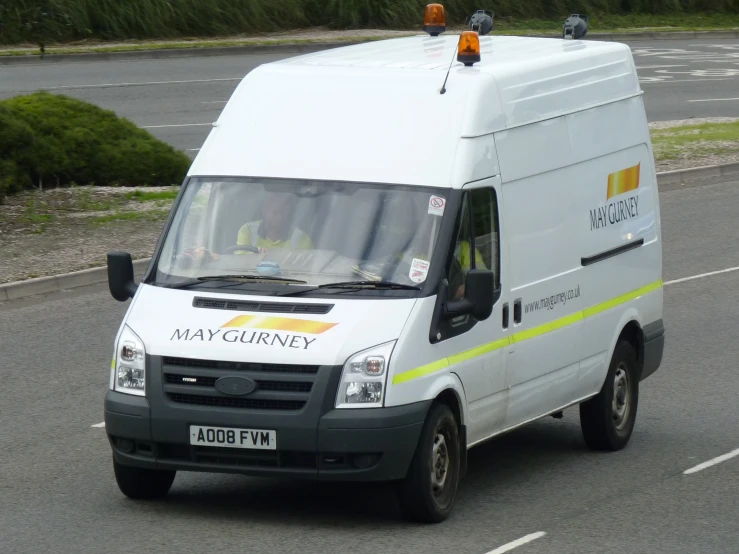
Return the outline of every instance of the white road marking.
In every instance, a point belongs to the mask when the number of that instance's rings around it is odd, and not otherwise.
[[[722,270],[706,273],[689,277],[669,281],[664,283],[665,286],[677,284],[694,280],[700,279],[717,275],[729,273],[739,271],[739,267],[735,267]]]
[[[105,422],[103,422],[101,423],[95,424],[90,427],[94,428],[104,428],[105,426]]]
[[[669,80],[669,77],[665,77],[666,80],[655,81],[651,81],[645,84],[659,84],[666,83],[671,84],[693,82],[709,82],[716,81],[737,80],[733,78],[716,78],[696,79],[674,80]]]
[[[196,149],[187,149],[187,151],[191,152],[195,152],[201,150],[198,148],[194,148]]]
[[[729,460],[735,457],[739,456],[739,449],[738,449],[726,454],[718,457],[698,465],[692,468],[685,471],[684,472],[685,475],[692,474],[703,470]]]
[[[494,550],[489,552],[488,554],[503,554],[540,538],[544,537],[547,534],[544,532],[537,532],[539,533],[534,533],[512,542],[502,546]]]
[[[739,101],[739,98],[722,98],[718,99],[707,99],[689,100],[688,102],[692,103],[705,102],[712,102],[733,101]]]
[[[209,79],[187,80],[165,81],[140,82],[120,83],[108,83],[81,85],[73,85],[50,87],[42,90],[61,90],[74,89],[97,88],[111,88],[120,87],[143,86],[161,85],[182,84],[208,83],[213,82],[218,82],[241,81],[243,77],[237,78],[223,78]]]
[[[636,70],[656,69],[668,68],[679,67],[688,67],[685,65],[654,65],[650,66],[636,66]]]
[[[229,101],[225,100],[223,101],[212,101],[202,102],[202,104],[224,104],[228,102]]]
[[[192,124],[179,124],[163,125],[147,126],[141,127],[144,129],[169,128],[178,127],[206,126],[212,126],[212,123],[194,123]]]

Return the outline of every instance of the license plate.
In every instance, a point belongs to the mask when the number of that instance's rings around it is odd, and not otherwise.
[[[190,445],[199,446],[234,448],[264,450],[276,450],[277,445],[276,436],[276,431],[198,426],[190,426]]]

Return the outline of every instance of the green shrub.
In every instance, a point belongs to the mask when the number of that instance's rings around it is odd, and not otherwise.
[[[126,119],[119,118],[111,111],[65,96],[40,92],[29,95],[16,97],[0,102],[0,180],[0,197],[33,186],[50,186],[67,185],[74,182],[104,186],[164,186],[182,183],[191,162],[185,154],[158,140]]]

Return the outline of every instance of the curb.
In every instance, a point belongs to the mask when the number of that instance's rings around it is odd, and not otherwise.
[[[75,272],[14,282],[0,285],[0,302],[10,301],[32,296],[54,293],[107,282],[107,267],[98,267]],[[151,262],[151,258],[133,261],[135,276],[141,276]]]
[[[739,163],[731,163],[727,164],[702,167],[684,170],[680,170],[658,173],[658,184],[663,185],[668,185],[679,184],[689,180],[696,180],[730,176],[739,174]]]
[[[376,41],[371,38],[364,40],[360,39],[335,42],[297,43],[266,45],[249,45],[226,47],[203,47],[179,48],[114,52],[66,54],[47,54],[42,60],[39,55],[0,56],[0,65],[13,65],[37,62],[44,63],[79,61],[117,61],[133,59],[157,59],[258,54],[285,53],[310,53],[328,49]],[[693,32],[656,32],[634,33],[592,33],[587,40],[599,40],[613,42],[701,39],[708,40],[730,40],[739,38],[739,31],[697,31]],[[525,35],[534,38],[559,38],[554,34]],[[502,36],[516,36],[514,35],[498,35]]]
[[[0,285],[0,303],[32,296],[54,293],[107,282],[107,267],[99,267],[76,272],[19,281]],[[734,163],[657,173],[658,185],[662,186],[680,184],[690,181],[736,175],[739,175],[739,163]],[[136,276],[140,276],[147,268],[152,259],[148,258],[134,261],[134,271]]]

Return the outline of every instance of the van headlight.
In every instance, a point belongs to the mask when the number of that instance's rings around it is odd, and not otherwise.
[[[117,345],[112,376],[114,390],[122,393],[141,396],[145,396],[146,392],[145,385],[146,378],[145,357],[145,349],[142,340],[125,324]]]
[[[390,357],[396,341],[392,341],[358,353],[349,358],[343,368],[342,375],[335,404],[336,408],[370,408],[383,407]]]

